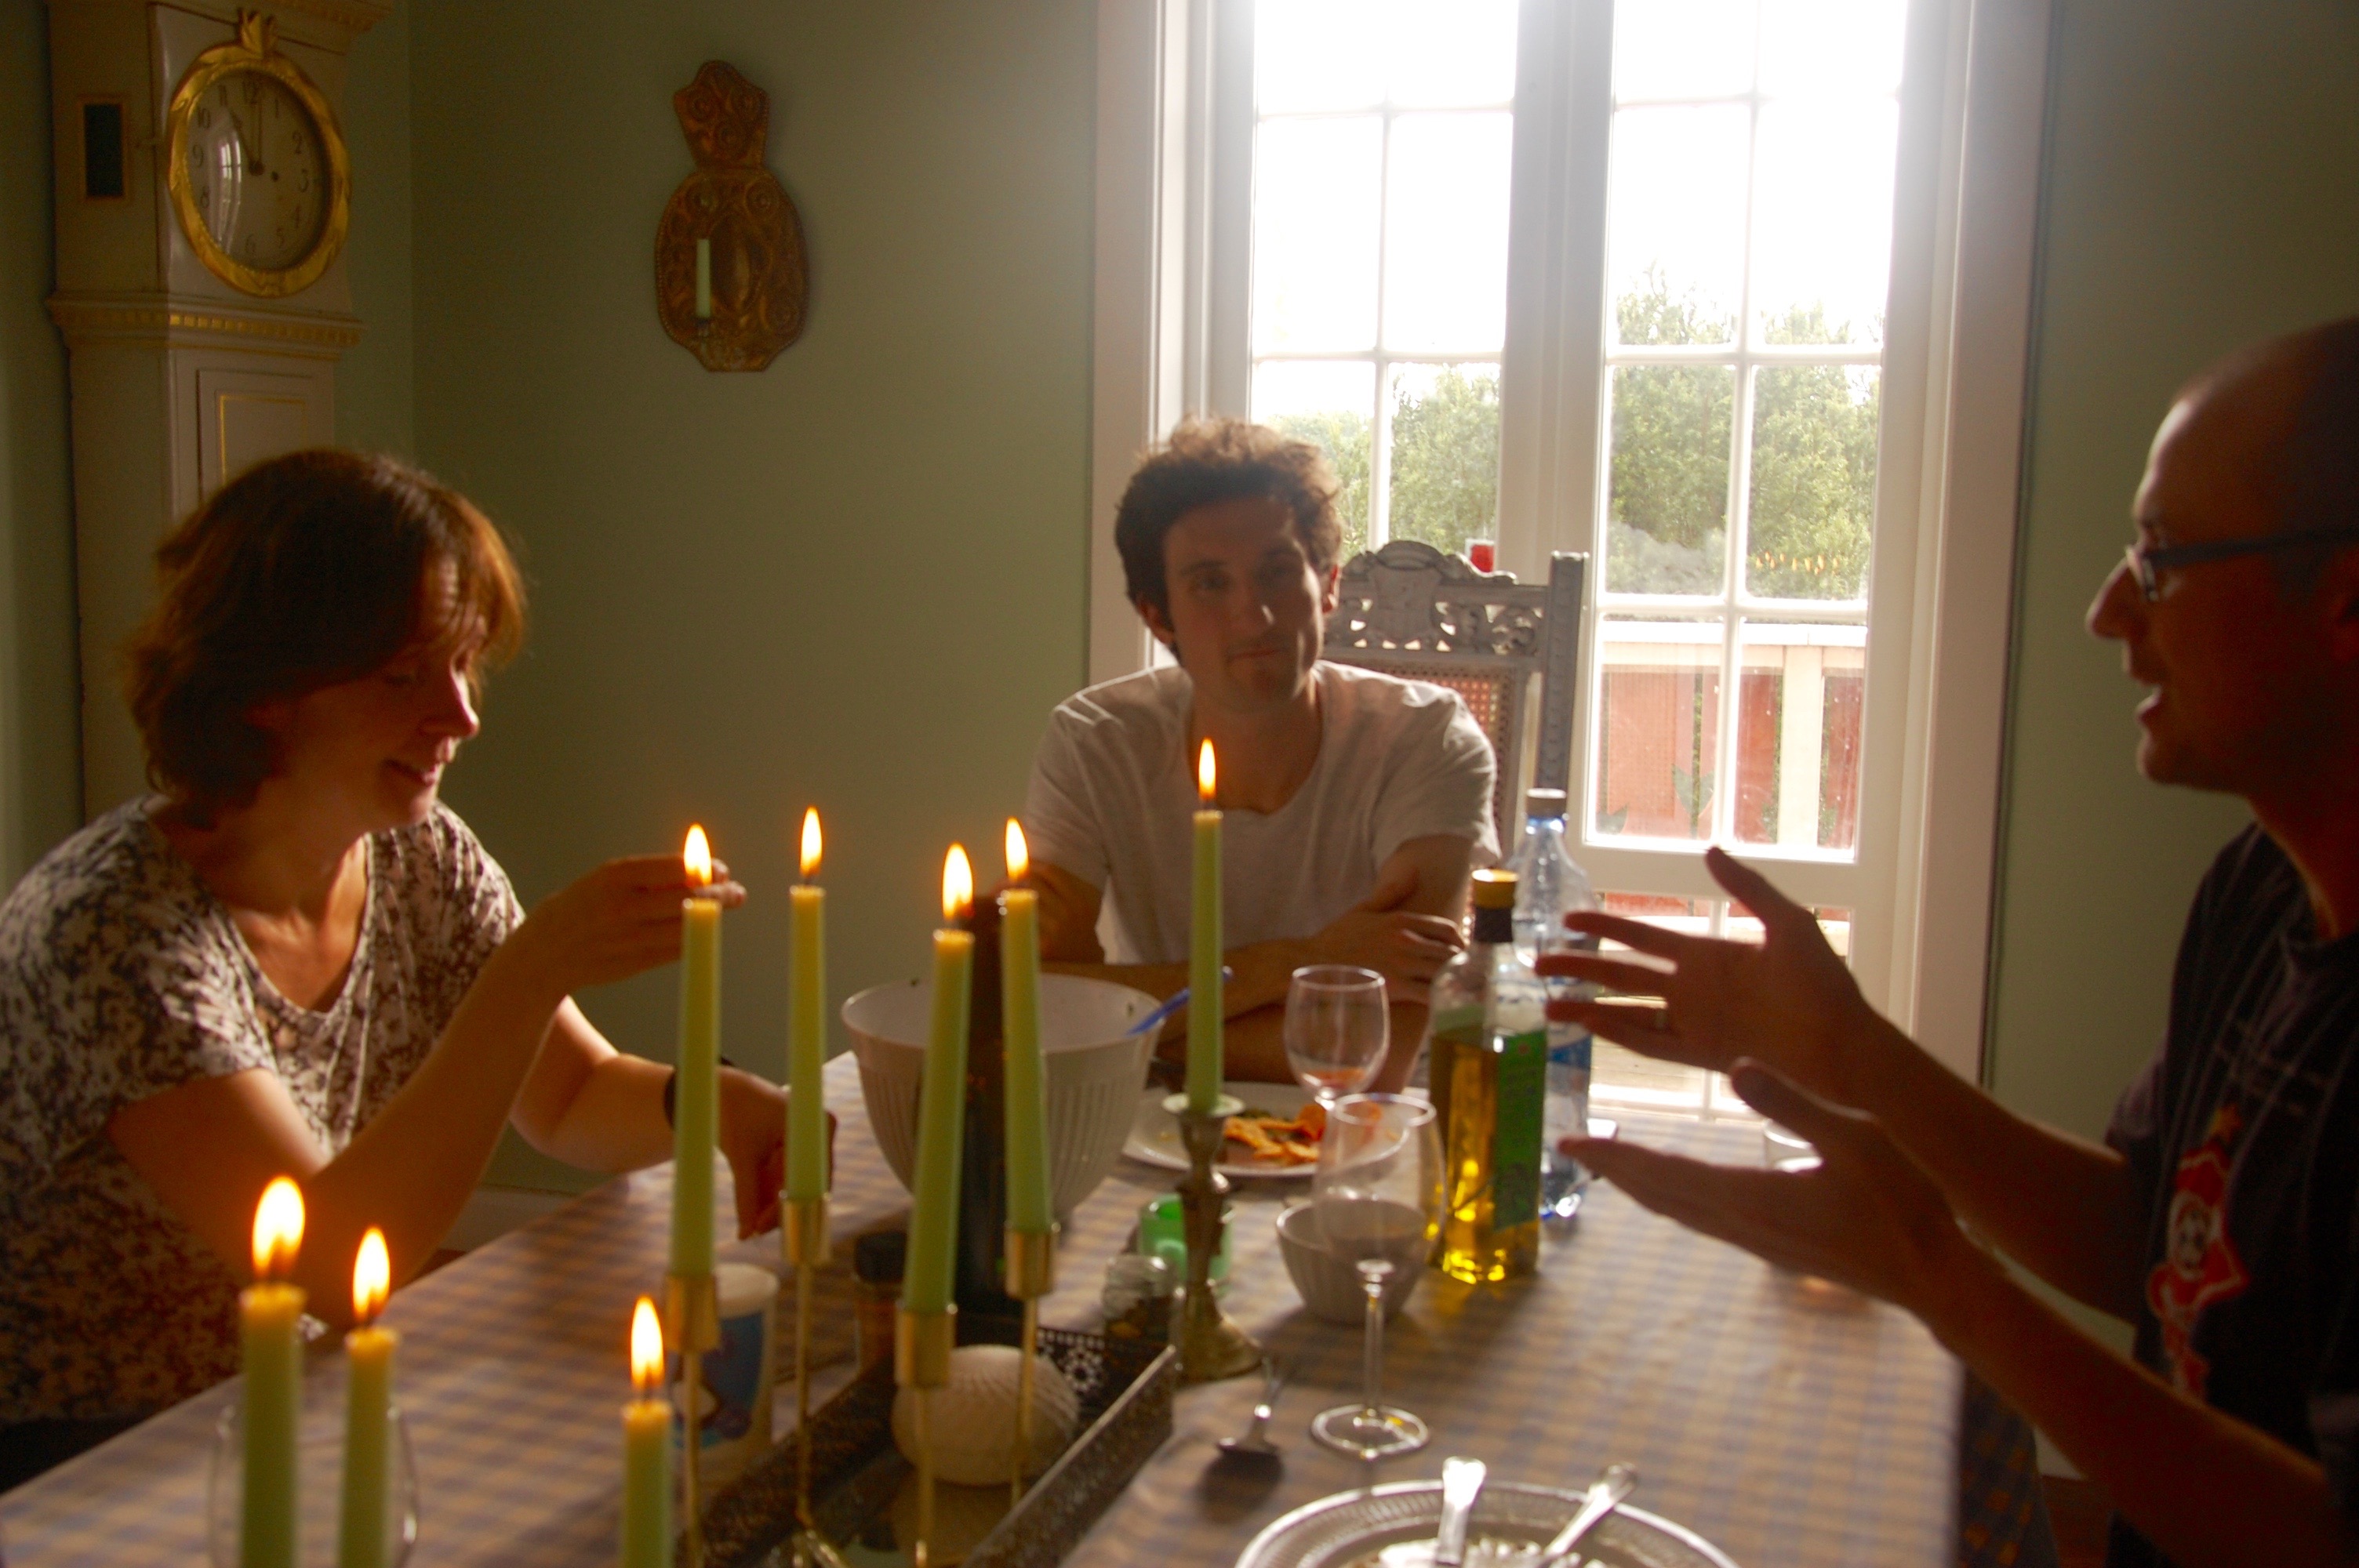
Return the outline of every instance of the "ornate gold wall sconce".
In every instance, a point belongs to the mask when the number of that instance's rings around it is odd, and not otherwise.
[[[769,109],[767,94],[723,61],[709,61],[672,102],[698,168],[674,191],[659,221],[655,255],[658,312],[669,335],[694,353],[708,371],[759,371],[801,334],[807,305],[808,269],[798,214],[784,187],[765,165]]]

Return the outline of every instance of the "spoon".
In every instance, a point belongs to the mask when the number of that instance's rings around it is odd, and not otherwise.
[[[1606,1467],[1587,1492],[1584,1503],[1561,1531],[1542,1549],[1531,1568],[1561,1568],[1572,1549],[1601,1520],[1614,1510],[1637,1485],[1638,1476],[1636,1466],[1616,1463]]]
[[[1267,1438],[1266,1430],[1274,1412],[1275,1401],[1285,1382],[1287,1374],[1282,1364],[1273,1358],[1264,1361],[1265,1387],[1260,1400],[1253,1409],[1251,1423],[1245,1433],[1236,1437],[1224,1437],[1217,1440],[1217,1446],[1225,1455],[1250,1459],[1266,1459],[1277,1457],[1278,1447]]]
[[[1442,1509],[1434,1540],[1400,1542],[1386,1547],[1378,1557],[1383,1568],[1459,1568],[1464,1560],[1471,1511],[1486,1477],[1486,1465],[1478,1459],[1453,1456],[1445,1461],[1441,1485]]]

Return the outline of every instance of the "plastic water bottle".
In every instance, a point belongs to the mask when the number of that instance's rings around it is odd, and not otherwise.
[[[1563,925],[1564,914],[1600,907],[1590,880],[1567,851],[1566,793],[1558,789],[1536,788],[1527,792],[1526,830],[1512,864],[1518,877],[1513,925],[1518,957],[1528,967],[1544,952],[1596,948],[1596,938],[1570,932]],[[1582,1025],[1550,1021],[1548,1026],[1547,1090],[1543,1123],[1542,1210],[1546,1217],[1569,1219],[1579,1210],[1588,1180],[1587,1169],[1559,1151],[1560,1141],[1586,1134],[1593,1053],[1593,1037]],[[1547,981],[1549,1000],[1585,999],[1597,993],[1594,986],[1555,977]]]

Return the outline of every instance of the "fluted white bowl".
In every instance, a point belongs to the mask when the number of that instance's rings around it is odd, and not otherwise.
[[[1045,974],[1040,979],[1039,1014],[1046,1072],[1051,1204],[1059,1217],[1071,1215],[1104,1178],[1121,1154],[1146,1074],[1151,1038],[1125,1033],[1158,1005],[1154,998],[1127,987],[1086,978]],[[889,1166],[906,1188],[913,1184],[919,1096],[930,1008],[930,982],[911,980],[868,989],[845,1001],[841,1014],[853,1039],[868,1116]]]

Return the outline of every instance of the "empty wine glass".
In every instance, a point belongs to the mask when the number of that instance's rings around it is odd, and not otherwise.
[[[303,1422],[297,1443],[297,1561],[307,1563],[338,1561],[346,1433],[342,1420]],[[216,1422],[210,1455],[207,1502],[208,1552],[214,1568],[238,1568],[243,1562],[242,1533],[245,1454],[242,1400],[234,1398],[225,1406]],[[401,1568],[416,1544],[419,1528],[419,1497],[417,1470],[406,1419],[397,1406],[388,1407],[386,1454],[389,1471],[382,1562],[389,1568]]]
[[[1428,1427],[1413,1411],[1385,1404],[1382,1395],[1383,1333],[1386,1292],[1396,1279],[1411,1278],[1429,1258],[1443,1206],[1442,1156],[1432,1107],[1422,1100],[1389,1094],[1353,1094],[1338,1100],[1332,1112],[1313,1188],[1323,1245],[1356,1268],[1365,1297],[1362,1400],[1321,1412],[1312,1422],[1311,1435],[1324,1446],[1371,1460],[1416,1452],[1429,1442]]]
[[[1283,1038],[1289,1068],[1332,1113],[1336,1098],[1364,1089],[1374,1079],[1385,1057],[1390,1033],[1386,981],[1376,971],[1353,966],[1318,965],[1297,968],[1291,976],[1284,1017]]]

